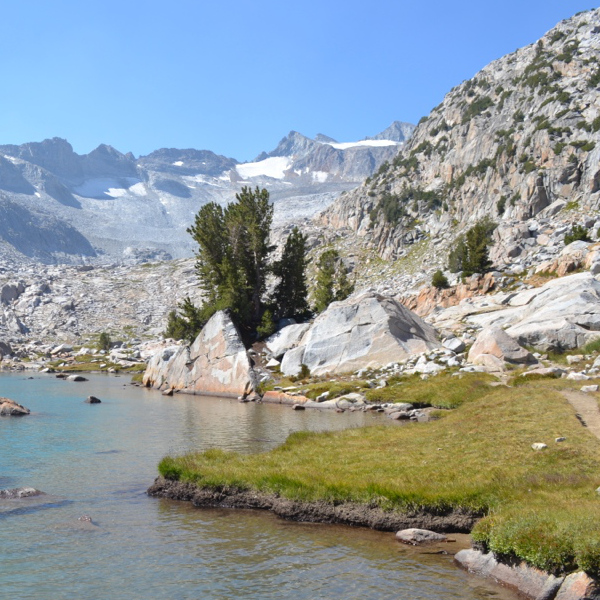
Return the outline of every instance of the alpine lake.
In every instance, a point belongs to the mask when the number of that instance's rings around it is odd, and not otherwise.
[[[129,385],[129,376],[87,375],[88,382],[69,382],[48,374],[0,373],[0,394],[31,408],[31,416],[0,418],[0,489],[30,487],[43,491],[45,496],[0,501],[0,598],[36,599],[212,600],[253,599],[438,600],[512,600],[517,597],[510,592],[464,572],[453,564],[452,553],[468,544],[468,536],[457,536],[457,543],[440,547],[414,548],[396,542],[393,533],[338,526],[289,522],[260,511],[194,508],[191,504],[147,497],[146,490],[157,475],[157,464],[164,455],[214,447],[246,453],[264,452],[283,442],[291,432],[301,430],[328,430],[382,423],[386,418],[369,412],[295,411],[285,406],[236,402],[231,399],[182,395],[166,397],[155,391]],[[84,404],[90,394],[102,399],[99,405]]]

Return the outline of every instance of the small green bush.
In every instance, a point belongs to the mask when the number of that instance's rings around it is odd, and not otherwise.
[[[475,117],[481,114],[495,103],[493,101],[489,96],[481,96],[476,99],[468,106],[463,115],[462,120],[463,124],[468,123],[470,119]]]
[[[449,287],[449,283],[448,280],[442,271],[439,269],[433,274],[431,284],[438,289],[445,289]]]
[[[500,216],[504,214],[506,206],[507,198],[504,194],[497,202],[496,205],[497,211]]]
[[[575,241],[582,241],[589,242],[592,240],[590,239],[588,229],[580,225],[574,225],[569,233],[565,234],[564,241],[565,245],[568,245]]]

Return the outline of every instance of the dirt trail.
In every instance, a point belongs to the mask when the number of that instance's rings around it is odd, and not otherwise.
[[[600,438],[600,409],[595,395],[590,394],[578,391],[568,390],[563,390],[562,393],[575,410],[580,421],[588,428],[590,432],[598,438]]]

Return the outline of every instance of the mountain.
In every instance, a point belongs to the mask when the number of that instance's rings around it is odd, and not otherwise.
[[[105,144],[84,155],[77,154],[66,140],[58,138],[18,145],[0,145],[0,250],[5,259],[74,263],[135,261],[193,256],[194,245],[186,232],[200,206],[210,201],[227,204],[243,186],[268,187],[275,206],[275,222],[283,224],[312,216],[332,202],[339,193],[355,187],[383,163],[394,158],[404,141],[379,137],[375,140],[340,144],[321,134],[314,140],[291,131],[271,153],[263,152],[254,162],[242,163],[206,150],[162,148],[137,159],[130,153],[124,154]]]
[[[430,245],[431,253],[425,253],[424,268],[443,268],[444,257],[458,235],[486,215],[497,223],[491,257],[497,267],[519,264],[525,267],[553,258],[563,247],[564,232],[575,223],[587,227],[595,239],[600,213],[600,9],[584,12],[562,22],[536,42],[491,63],[473,77],[452,89],[419,125],[399,154],[358,188],[341,196],[317,219],[321,226],[350,230],[384,258],[394,259],[407,254],[419,239]]]
[[[364,138],[368,140],[391,140],[399,142],[406,142],[411,137],[416,125],[414,125],[406,122],[394,121],[390,126],[376,136]]]

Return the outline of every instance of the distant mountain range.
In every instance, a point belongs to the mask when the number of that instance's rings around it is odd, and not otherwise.
[[[191,256],[194,248],[186,229],[201,206],[211,200],[226,205],[244,185],[266,187],[275,205],[275,220],[279,223],[310,217],[330,204],[342,191],[352,189],[377,170],[383,162],[393,159],[414,129],[414,125],[396,122],[380,134],[357,142],[340,143],[322,133],[312,139],[292,130],[271,153],[262,152],[252,163],[242,163],[206,150],[164,148],[136,159],[131,153],[123,154],[110,146],[102,145],[86,155],[78,155],[66,140],[58,138],[18,145],[0,145],[0,252],[5,260],[78,263],[135,261]]]

